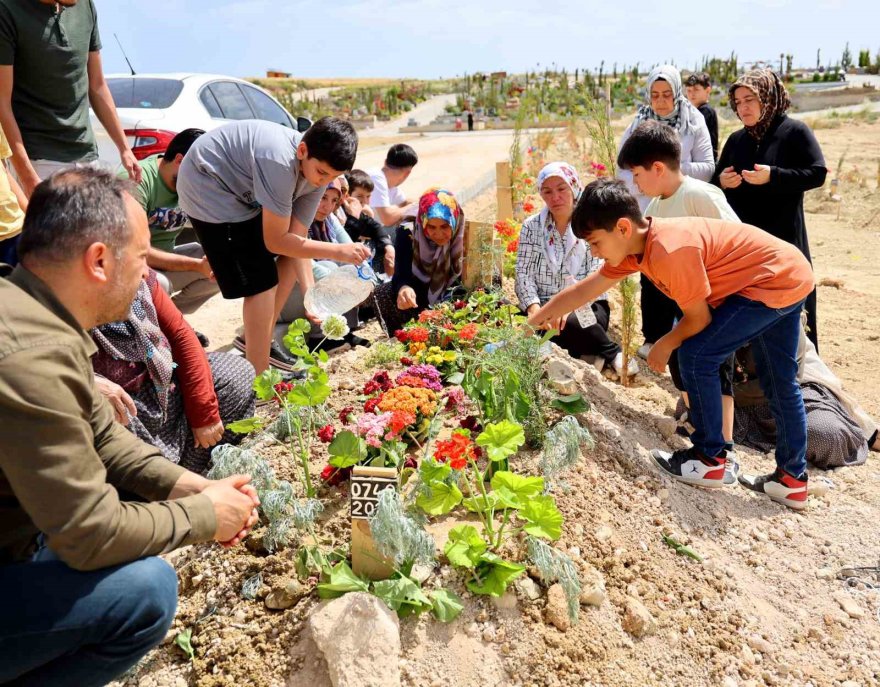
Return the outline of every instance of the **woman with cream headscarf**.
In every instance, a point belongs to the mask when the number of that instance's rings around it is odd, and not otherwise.
[[[710,136],[703,116],[689,101],[683,92],[681,77],[678,69],[671,65],[661,65],[650,72],[647,81],[646,103],[639,107],[634,120],[623,134],[620,143],[621,148],[634,129],[643,121],[652,120],[663,122],[678,132],[681,145],[681,169],[684,174],[703,181],[710,181],[715,169],[715,161]],[[651,199],[640,192],[633,182],[631,173],[621,169],[617,175],[626,182],[631,191],[637,198],[643,213]]]
[[[593,257],[586,242],[574,236],[570,223],[574,207],[581,190],[579,178],[573,167],[565,162],[554,162],[545,166],[538,174],[537,187],[545,206],[540,212],[526,219],[521,230],[517,251],[515,288],[521,309],[529,315],[567,286],[601,268],[603,261]],[[559,332],[552,340],[574,357],[591,356],[595,358],[597,367],[613,366],[618,375],[622,373],[623,356],[619,345],[610,340],[607,333],[610,315],[610,308],[606,297],[602,296],[590,305],[592,313],[571,313],[554,326]],[[631,359],[628,374],[632,375],[638,372],[637,362]]]
[[[650,72],[647,82],[647,101],[638,109],[635,119],[623,134],[620,144],[621,149],[633,130],[643,121],[652,120],[663,122],[675,130],[678,134],[681,146],[681,170],[683,174],[704,181],[710,181],[715,170],[715,158],[710,136],[704,117],[689,101],[683,92],[681,77],[678,69],[671,65],[661,65]],[[652,344],[668,331],[667,314],[661,292],[643,275],[641,279],[641,296],[642,332],[646,343],[638,351],[639,355],[646,358]],[[642,193],[633,180],[631,172],[627,170],[619,170],[618,175],[637,199],[643,214],[651,199]]]
[[[454,195],[445,189],[431,188],[419,198],[417,213],[411,229],[404,225],[398,228],[395,239],[395,272],[391,282],[378,286],[374,291],[374,300],[386,333],[392,334],[410,319],[423,310],[447,298],[460,283],[464,249],[464,213]]]
[[[724,192],[730,205],[743,223],[754,225],[796,246],[810,260],[810,253],[803,206],[804,191],[823,186],[827,173],[824,157],[817,140],[807,125],[785,115],[791,103],[782,80],[771,69],[757,69],[745,73],[729,89],[729,104],[745,127],[729,136],[721,152],[714,181]],[[806,300],[807,336],[818,349],[815,290]]]

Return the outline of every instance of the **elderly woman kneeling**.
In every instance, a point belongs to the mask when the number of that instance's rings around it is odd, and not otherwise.
[[[526,219],[522,227],[517,252],[515,289],[522,310],[530,315],[565,287],[582,279],[602,267],[603,261],[593,257],[586,242],[574,236],[570,223],[575,204],[581,189],[579,178],[573,167],[565,162],[554,162],[545,166],[538,174],[537,185],[545,207],[538,213]],[[572,313],[558,322],[555,328],[560,332],[552,339],[554,343],[567,350],[572,357],[591,356],[600,370],[609,365],[622,377],[623,371],[623,356],[619,345],[609,339],[607,332],[610,314],[607,296],[603,295],[584,310]],[[627,375],[637,374],[638,366],[634,359],[630,361]]]

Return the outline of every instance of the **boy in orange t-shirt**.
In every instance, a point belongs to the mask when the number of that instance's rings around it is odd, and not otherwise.
[[[584,188],[571,220],[575,235],[588,241],[593,254],[606,260],[603,269],[561,292],[528,319],[533,326],[545,326],[613,287],[628,275],[641,271],[684,312],[674,329],[656,342],[648,357],[649,367],[662,373],[676,347],[683,383],[691,401],[692,447],[670,453],[657,450],[651,453],[660,469],[680,481],[706,487],[722,487],[726,462],[722,425],[719,365],[736,350],[751,341],[761,385],[777,425],[776,472],[767,475],[738,477],[741,484],[793,509],[803,509],[807,496],[806,449],[806,417],[797,377],[800,316],[805,297],[815,288],[811,265],[796,248],[751,225],[694,217],[644,220],[637,202],[621,181],[599,179]]]

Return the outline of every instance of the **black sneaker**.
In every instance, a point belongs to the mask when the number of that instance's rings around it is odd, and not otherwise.
[[[793,477],[777,467],[774,473],[765,475],[740,475],[738,480],[741,485],[750,490],[766,494],[772,500],[795,510],[803,510],[807,506],[808,486],[808,476],[806,472],[799,477]]]
[[[270,364],[282,371],[293,371],[298,361],[298,359],[293,356],[282,348],[274,339],[270,345],[269,358]]]
[[[716,458],[709,458],[693,447],[686,449],[678,450],[671,453],[655,449],[651,453],[654,462],[663,472],[680,481],[693,485],[711,488],[718,488],[735,483],[730,477],[726,480],[726,457],[723,455]]]
[[[358,336],[352,333],[348,333],[345,338],[344,341],[353,347],[359,346],[364,347],[370,347],[372,342],[369,340]]]
[[[194,332],[199,342],[203,348],[208,348],[210,344],[208,337],[202,333],[194,330]]]

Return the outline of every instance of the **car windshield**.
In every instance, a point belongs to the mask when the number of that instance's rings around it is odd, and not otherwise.
[[[162,109],[170,107],[178,97],[183,88],[183,82],[175,79],[151,78],[109,78],[107,82],[117,108]]]

